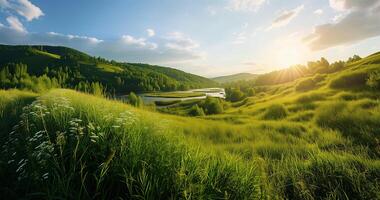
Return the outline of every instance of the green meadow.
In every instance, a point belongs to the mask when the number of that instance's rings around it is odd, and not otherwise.
[[[94,95],[84,91],[80,92],[73,89],[51,88],[38,92],[29,92],[26,88],[0,90],[0,155],[0,195],[13,199],[228,199],[380,199],[380,54],[374,54],[369,57],[348,62],[343,65],[332,64],[309,73],[298,74],[291,77],[280,74],[286,71],[263,75],[254,80],[245,80],[241,82],[226,83],[227,100],[209,98],[175,103],[173,107],[156,109],[152,106],[122,102],[111,96]],[[274,84],[269,84],[263,77],[272,77]],[[101,65],[112,71],[122,70]],[[177,93],[161,93],[168,97]],[[303,69],[293,68],[288,70],[304,71]]]

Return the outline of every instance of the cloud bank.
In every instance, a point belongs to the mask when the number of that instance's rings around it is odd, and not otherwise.
[[[380,35],[380,0],[330,0],[330,6],[338,12],[344,12],[344,14],[339,14],[340,17],[336,19],[331,23],[323,24],[315,27],[313,33],[304,38],[304,42],[306,42],[311,50],[321,50],[336,46],[350,44]]]
[[[86,52],[96,56],[101,56],[106,58],[120,61],[137,62],[145,62],[161,64],[170,63],[177,63],[204,58],[204,53],[199,50],[199,44],[188,36],[180,32],[174,32],[158,38],[153,41],[148,38],[138,37],[134,37],[130,35],[123,35],[119,38],[112,40],[103,40],[93,37],[73,35],[67,35],[53,32],[43,33],[30,33],[25,31],[21,23],[15,18],[9,18],[8,22],[10,26],[0,25],[0,43],[4,44],[21,45],[31,45],[35,44],[61,46],[66,46]]]
[[[42,16],[44,15],[44,14],[41,9],[30,2],[31,1],[25,0],[0,0],[0,8],[1,8],[8,11],[12,13],[16,13],[23,17],[28,21],[32,21],[33,19],[37,19]]]
[[[274,28],[281,27],[288,25],[292,20],[298,16],[300,12],[304,9],[304,5],[301,5],[291,10],[286,10],[279,15],[272,23],[270,27],[267,29],[269,30]]]

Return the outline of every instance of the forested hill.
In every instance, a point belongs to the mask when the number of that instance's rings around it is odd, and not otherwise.
[[[192,88],[210,87],[216,85],[216,82],[206,78],[181,71],[176,69],[165,67],[134,63],[122,63],[88,55],[77,50],[65,47],[36,45],[32,46],[22,46],[0,45],[0,88],[22,88],[31,89],[37,91],[57,87],[73,88],[84,91],[95,90],[99,89],[114,94],[122,94],[132,92],[185,90]]]

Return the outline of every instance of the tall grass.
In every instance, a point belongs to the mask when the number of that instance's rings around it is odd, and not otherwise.
[[[269,106],[266,110],[263,116],[263,119],[274,120],[282,119],[286,117],[288,113],[287,109],[282,105],[280,104],[274,104],[270,106]]]
[[[318,125],[325,128],[329,128],[338,130],[344,135],[348,137],[357,143],[363,145],[370,146],[373,154],[380,155],[379,147],[380,135],[380,107],[378,106],[371,109],[370,111],[363,108],[368,107],[375,106],[362,101],[360,102],[354,102],[348,103],[341,101],[337,101],[325,103],[318,111],[315,120]]]
[[[291,85],[281,86],[262,96],[248,98],[243,104],[226,107],[225,113],[201,118],[194,118],[165,115],[131,107],[124,104],[67,90],[56,90],[43,95],[36,100],[34,95],[27,103],[14,104],[18,111],[10,118],[5,114],[7,122],[16,126],[8,132],[4,132],[6,144],[2,146],[1,162],[4,167],[2,177],[7,177],[7,181],[0,183],[1,195],[14,198],[113,199],[117,198],[136,199],[379,199],[379,179],[380,175],[379,154],[379,95],[372,91],[345,90],[340,92],[338,88],[331,89],[328,83],[342,75],[338,73],[326,77],[317,90],[301,94]]]
[[[30,105],[24,108],[21,119],[9,136],[3,149],[5,156],[1,159],[8,163],[7,173],[13,182],[1,186],[9,189],[1,192],[12,198],[38,198],[91,199],[95,198],[104,199],[126,198],[141,199],[159,199],[176,198],[215,199],[226,198],[237,199],[252,198],[262,195],[258,186],[259,179],[254,165],[246,165],[241,161],[226,156],[218,157],[209,153],[203,153],[195,146],[186,145],[165,127],[165,122],[161,125],[154,123],[157,119],[153,119],[142,112],[125,105],[65,90],[59,90],[40,97]]]
[[[373,161],[349,155],[342,155],[331,153],[320,153],[310,158],[309,162],[305,163],[295,159],[284,159],[279,162],[274,164],[271,168],[273,175],[274,190],[286,199],[372,199],[376,199],[380,198],[379,186],[378,183],[380,175],[380,161]]]

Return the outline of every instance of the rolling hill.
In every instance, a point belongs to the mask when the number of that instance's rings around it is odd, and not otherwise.
[[[189,109],[195,108],[210,111],[205,100],[192,101],[169,108],[171,115],[160,113],[148,107],[135,107],[121,102],[66,89],[55,89],[39,93],[15,90],[0,90],[0,176],[3,180],[0,184],[0,194],[11,199],[21,199],[31,197],[38,199],[136,199],[267,199],[379,199],[380,195],[380,82],[380,54],[372,54],[366,58],[326,65],[319,61],[306,68],[291,68],[263,75],[274,79],[260,82],[259,86],[247,80],[246,86],[256,91],[240,101],[234,102],[219,100],[213,104],[223,103],[221,114],[208,113],[194,117],[174,115],[182,108]],[[121,70],[117,68],[105,66],[109,70]]]
[[[124,94],[130,92],[161,91],[184,90],[192,88],[198,88],[215,86],[216,82],[206,78],[171,68],[145,64],[135,63],[122,63],[114,61],[109,61],[99,57],[93,57],[77,50],[65,47],[53,46],[43,46],[39,45],[31,46],[20,46],[0,45],[0,70],[7,68],[7,72],[11,73],[15,71],[16,64],[21,64],[26,65],[28,75],[38,77],[45,75],[50,79],[55,78],[60,86],[72,88],[81,87],[84,85],[92,83],[99,83],[109,92],[117,94]]]
[[[243,80],[250,80],[254,79],[258,76],[257,74],[245,73],[240,73],[231,75],[223,76],[212,78],[212,80],[217,81],[215,82],[222,83],[233,82]]]
[[[266,83],[265,87],[252,84],[252,88],[260,91],[239,102],[224,102],[224,112],[220,114],[203,115],[196,117],[184,117],[159,113],[151,110],[133,107],[124,103],[66,89],[57,89],[38,94],[25,91],[11,90],[0,90],[0,147],[0,176],[5,180],[0,183],[0,194],[13,199],[31,196],[44,199],[54,198],[71,199],[132,199],[139,197],[146,199],[187,199],[297,199],[380,199],[380,161],[379,135],[380,127],[380,54],[374,54],[365,58],[346,63],[337,69],[334,64],[294,76],[284,71],[270,73],[275,78],[287,73],[289,78]]]

